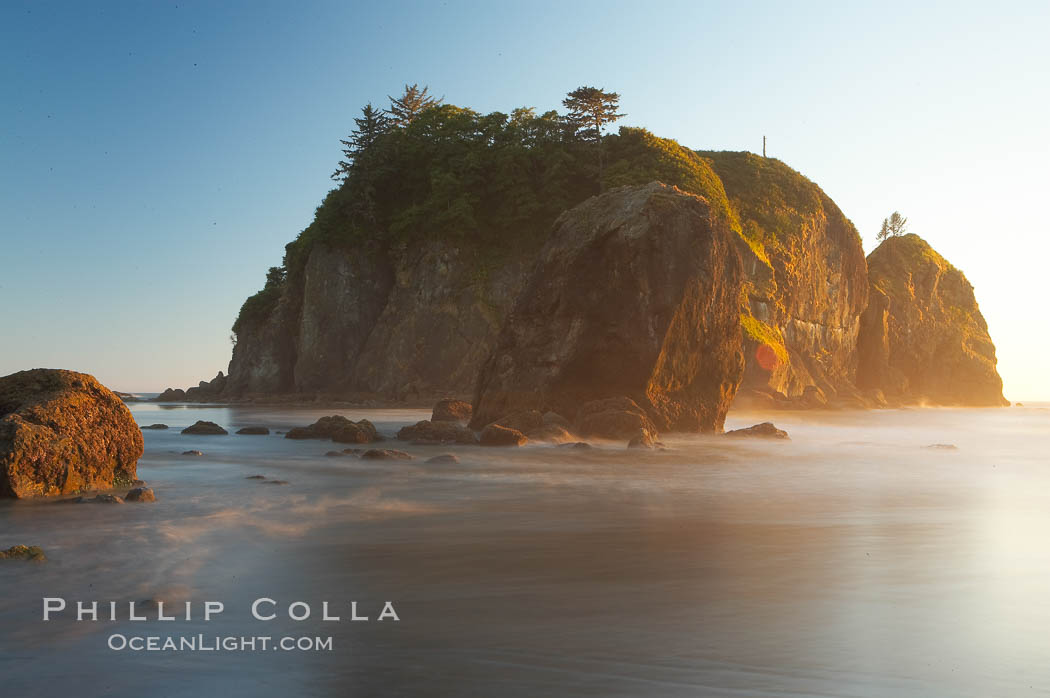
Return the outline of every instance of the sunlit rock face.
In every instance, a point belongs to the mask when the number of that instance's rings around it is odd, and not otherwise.
[[[742,393],[765,392],[800,399],[809,387],[819,388],[830,400],[855,398],[856,346],[860,315],[867,303],[868,286],[862,242],[858,232],[833,201],[814,183],[778,160],[741,152],[703,152],[721,179],[741,230],[736,242],[742,258],[745,282],[741,311],[747,365]]]
[[[1002,395],[1002,381],[997,371],[995,349],[969,283],[963,273],[950,264],[916,234],[888,238],[867,257],[872,298],[860,321],[858,384],[862,389],[881,389],[890,401],[938,405],[997,406],[1007,404]]]
[[[620,188],[590,199],[561,215],[480,374],[475,395],[472,425],[478,428],[514,411],[533,409],[574,416],[581,406],[596,399],[626,396],[642,407],[660,430],[719,431],[743,372],[739,315],[741,283],[740,261],[726,224],[713,214],[707,200],[656,182],[646,185]]]
[[[0,378],[0,497],[22,498],[35,496],[69,494],[79,490],[104,489],[130,484],[136,477],[137,462],[143,452],[142,433],[124,402],[90,375],[59,369],[32,369]]]

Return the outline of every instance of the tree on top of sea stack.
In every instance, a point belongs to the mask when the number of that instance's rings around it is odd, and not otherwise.
[[[351,133],[348,139],[339,141],[344,145],[343,153],[345,158],[339,162],[335,171],[331,176],[332,180],[340,181],[345,180],[354,164],[375,142],[381,134],[385,133],[390,128],[391,119],[382,111],[375,108],[369,102],[362,110],[362,117],[354,119],[356,127]]]
[[[906,231],[907,218],[902,216],[899,212],[895,211],[888,218],[884,219],[880,230],[876,237],[879,242],[892,237],[902,236]]]
[[[603,172],[602,135],[603,127],[625,116],[617,111],[619,107],[619,93],[607,92],[603,89],[587,86],[582,86],[568,94],[562,103],[569,111],[565,119],[576,129],[579,136],[586,140],[593,140],[598,146],[598,179],[601,187]]]
[[[387,112],[393,125],[399,127],[406,126],[416,119],[426,109],[438,106],[443,102],[443,98],[434,98],[428,94],[428,87],[419,88],[417,84],[407,85],[406,83],[404,92],[400,98],[389,97],[391,105]]]

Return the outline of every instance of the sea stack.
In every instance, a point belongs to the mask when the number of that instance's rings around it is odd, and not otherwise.
[[[1002,381],[997,371],[995,349],[967,278],[916,234],[888,238],[867,257],[871,301],[862,316],[858,346],[858,386],[863,389],[880,389],[892,403],[970,406],[1002,406],[1008,404],[1002,393]]]
[[[707,200],[655,181],[646,185],[621,187],[586,201],[560,217],[480,374],[475,395],[472,425],[476,430],[510,413],[532,409],[574,416],[589,401],[626,396],[642,407],[659,429],[678,431],[720,431],[743,372],[739,311],[741,264],[725,222],[713,213]]]

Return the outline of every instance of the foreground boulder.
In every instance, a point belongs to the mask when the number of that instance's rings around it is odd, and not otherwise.
[[[1002,381],[996,369],[996,354],[986,323],[977,305],[972,287],[964,275],[950,264],[916,234],[888,238],[868,256],[870,291],[869,305],[862,315],[858,343],[858,385],[862,390],[881,389],[890,403],[920,403],[967,406],[1002,406],[1008,404],[1002,393]]]
[[[196,423],[182,430],[181,434],[200,435],[228,435],[228,431],[215,423],[210,421],[198,420]]]
[[[472,430],[457,423],[449,421],[434,421],[424,420],[412,425],[404,427],[397,433],[398,440],[405,440],[419,443],[446,444],[452,443],[468,445],[474,445],[478,443],[477,437]]]
[[[770,422],[764,422],[750,427],[733,430],[726,432],[726,436],[733,437],[751,437],[788,440],[789,438],[788,433],[780,429]]]
[[[647,185],[619,188],[587,201],[561,215],[480,374],[475,395],[471,427],[479,429],[506,415],[523,410],[553,411],[570,415],[590,401],[624,395],[640,405],[659,429],[690,431],[720,431],[743,370],[740,322],[741,265],[727,226],[704,199],[655,182]]]
[[[0,378],[0,497],[21,498],[42,495],[61,495],[89,489],[109,489],[136,480],[136,465],[143,452],[142,433],[124,402],[90,375],[58,369],[33,369]]]
[[[375,427],[369,420],[365,419],[355,422],[339,415],[323,417],[313,424],[306,427],[296,427],[290,430],[285,434],[285,438],[292,439],[329,439],[339,443],[369,443],[382,440]]]
[[[472,414],[472,409],[471,404],[462,400],[450,399],[443,399],[434,405],[432,413],[431,421],[435,422],[442,421],[447,421],[460,422],[464,424],[470,421]]]

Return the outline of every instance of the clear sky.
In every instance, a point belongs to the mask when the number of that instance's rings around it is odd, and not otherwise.
[[[738,2],[463,3],[327,2],[6,2],[0,3],[0,375],[39,365],[89,371],[114,389],[143,391],[191,385],[228,367],[231,325],[243,300],[262,286],[267,267],[280,263],[284,245],[306,226],[328,188],[340,145],[360,107],[398,93],[406,82],[425,84],[448,101],[484,112],[526,106],[558,108],[565,93],[585,83],[620,92],[624,124],[642,126],[694,148],[760,151],[763,133],[769,138],[769,151],[822,186],[859,228],[870,251],[881,219],[896,209],[973,283],[997,349],[1008,398],[1050,400],[1049,327],[1044,312],[1050,273],[1050,222],[1046,212],[1050,155],[1050,3]]]

